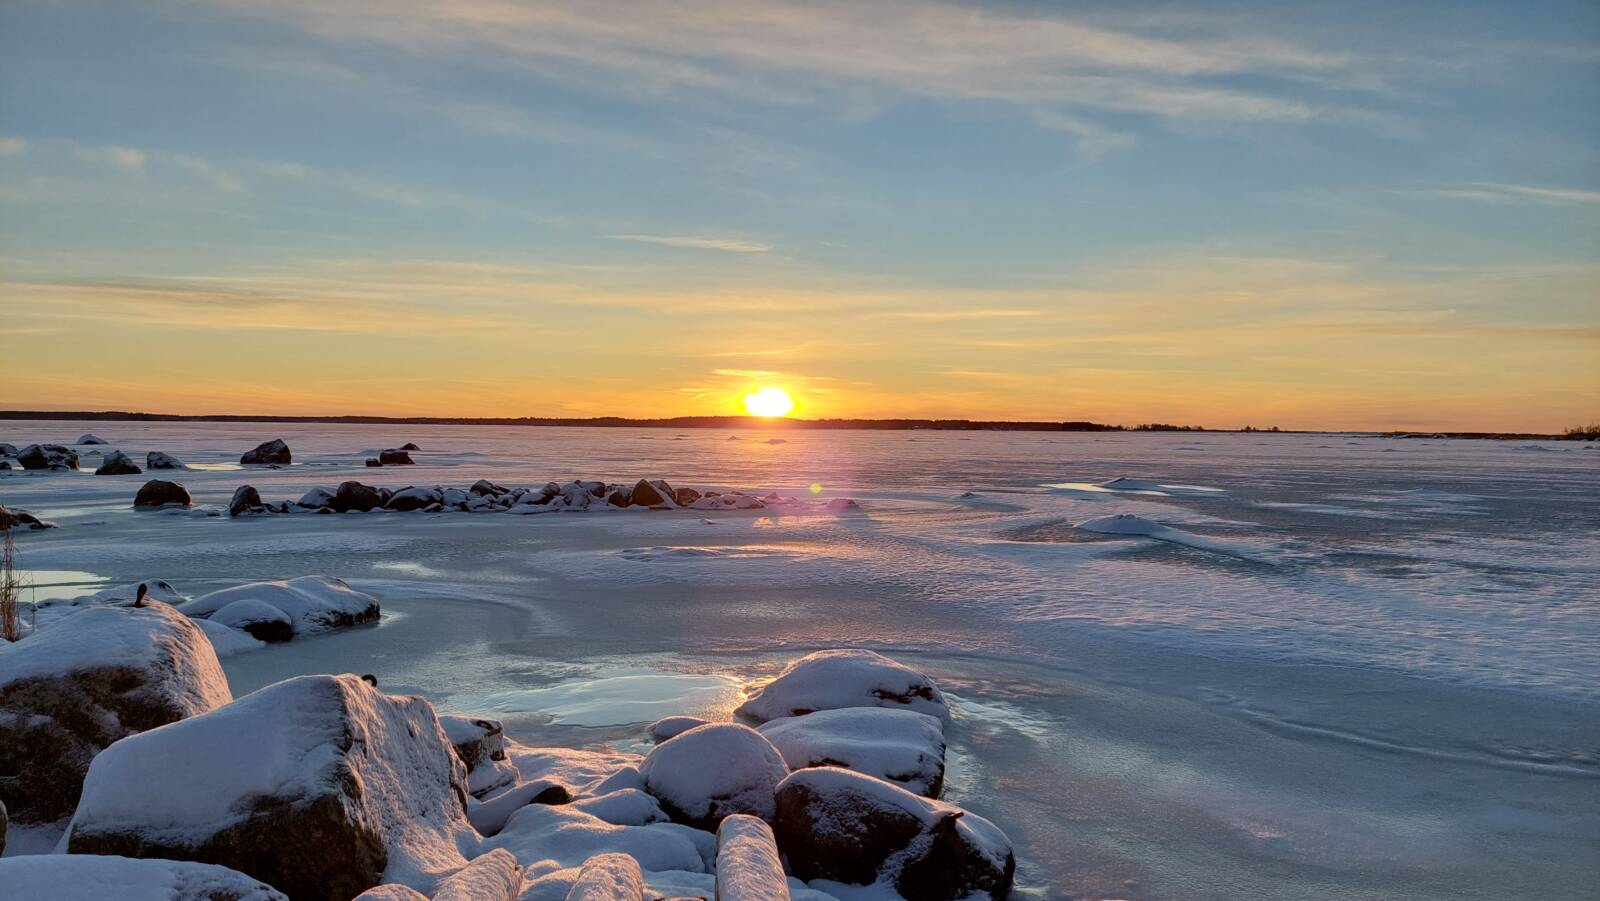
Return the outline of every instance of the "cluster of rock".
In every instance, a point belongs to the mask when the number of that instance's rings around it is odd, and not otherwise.
[[[78,471],[82,462],[79,454],[73,447],[53,444],[31,444],[19,449],[13,445],[0,443],[0,457],[12,457],[25,470]],[[144,470],[122,450],[113,449],[102,455],[102,464],[94,470],[96,475],[118,475],[139,474]],[[177,457],[154,450],[146,455],[146,467],[152,469],[188,469]],[[78,440],[77,445],[105,445],[106,442],[91,435],[85,435]],[[0,459],[0,469],[12,469],[9,461]],[[91,450],[90,456],[101,452]]]
[[[61,445],[49,444],[31,444],[19,450],[13,448],[9,455],[15,457],[22,468],[28,470],[71,471],[79,469],[79,455],[73,448]]]
[[[887,759],[863,750],[900,727],[860,731],[910,715],[942,723],[944,699],[926,677],[870,652],[832,652],[799,660],[740,709],[751,720],[781,710],[757,728],[735,723],[658,723],[653,733],[674,733],[645,754],[526,747],[509,740],[495,720],[440,715],[422,698],[390,695],[356,675],[299,675],[234,700],[206,635],[188,616],[147,594],[141,606],[92,606],[61,617],[15,644],[0,643],[0,799],[21,824],[51,823],[69,814],[58,854],[0,859],[0,882],[9,898],[351,899],[578,899],[605,901],[714,896],[722,901],[831,900],[802,879],[891,888],[908,899],[1001,898],[1010,888],[1015,863],[1008,839],[987,820],[935,799],[922,762],[898,784],[877,772]],[[862,719],[850,725],[819,723],[806,741],[787,742],[773,724],[849,710]],[[841,760],[812,760],[816,737],[836,733]],[[921,751],[942,761],[943,742],[924,732]],[[921,779],[923,794],[900,787]]]
[[[379,467],[389,465],[409,465],[414,464],[409,452],[415,450],[421,450],[418,446],[412,443],[408,443],[397,449],[388,449],[380,451],[377,458],[366,458],[365,465],[369,467]]]

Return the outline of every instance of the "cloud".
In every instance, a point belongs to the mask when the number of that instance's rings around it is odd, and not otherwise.
[[[694,236],[657,235],[635,234],[616,234],[605,236],[611,240],[630,241],[679,248],[723,251],[737,253],[765,253],[773,250],[770,244],[740,239]]]
[[[142,150],[121,146],[95,146],[73,145],[73,153],[81,161],[94,164],[108,166],[133,174],[144,175],[147,156]]]
[[[21,156],[27,152],[29,145],[25,139],[12,137],[0,137],[0,158],[7,158]]]
[[[1465,187],[1428,190],[1423,192],[1434,196],[1494,203],[1535,203],[1551,205],[1600,204],[1600,191],[1571,188],[1558,188],[1500,183],[1475,183]]]

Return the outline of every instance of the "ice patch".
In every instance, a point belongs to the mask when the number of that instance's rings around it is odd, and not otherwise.
[[[741,698],[740,681],[727,676],[677,673],[640,669],[538,689],[498,692],[475,697],[452,697],[452,708],[508,713],[537,712],[550,716],[555,723],[592,727],[650,722],[669,715],[686,714],[710,720],[725,719]]]

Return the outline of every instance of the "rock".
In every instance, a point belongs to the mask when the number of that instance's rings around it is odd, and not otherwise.
[[[801,769],[786,778],[777,790],[775,833],[795,876],[803,880],[828,879],[849,884],[870,885],[882,879],[891,881],[901,896],[932,901],[951,901],[977,893],[1003,899],[1011,887],[1016,863],[1009,840],[989,821],[949,805],[923,798],[882,780],[836,767]]]
[[[365,466],[374,468],[381,467],[383,464],[376,458],[367,458],[365,461]]]
[[[918,794],[936,799],[941,791],[945,766],[945,743],[941,719],[906,709],[860,707],[821,710],[805,716],[773,719],[757,729],[776,747],[791,770],[820,766],[839,766],[890,781]]]
[[[203,620],[242,631],[259,641],[273,643],[290,641],[294,636],[294,624],[289,615],[277,607],[256,598],[243,598],[225,606]]]
[[[142,474],[142,469],[138,466],[120,450],[114,450],[105,455],[101,466],[95,470],[95,474],[103,475]]]
[[[387,449],[380,452],[378,459],[382,465],[407,465],[415,463],[406,451],[395,449]]]
[[[55,523],[38,519],[35,515],[19,508],[7,508],[0,504],[0,531],[5,531],[15,527],[19,528],[25,526],[33,530],[39,530],[55,528]]]
[[[941,693],[926,676],[872,651],[851,649],[816,652],[792,663],[770,683],[759,689],[734,711],[737,715],[759,722],[784,717],[799,716],[819,710],[853,707],[901,707],[949,720],[949,709]]]
[[[18,450],[15,445],[8,443],[0,443],[0,456],[5,456],[16,457],[18,454]]]
[[[639,766],[646,790],[660,801],[664,810],[676,821],[698,828],[713,828],[725,815],[744,813],[770,820],[774,814],[773,795],[776,786],[789,773],[781,755],[761,734],[748,727],[733,723],[713,723],[696,727],[654,747]]]
[[[104,440],[92,434],[85,433],[77,440],[76,444],[81,445],[103,445],[109,443]]]
[[[661,743],[691,729],[707,724],[706,720],[691,716],[678,715],[662,718],[651,724],[648,728],[648,733],[654,743]]]
[[[485,479],[481,479],[473,483],[468,490],[472,495],[500,497],[510,493],[509,489]]]
[[[117,899],[144,901],[289,901],[283,893],[256,879],[225,867],[192,862],[62,854],[36,854],[0,859],[0,886],[4,886],[4,897],[16,901],[98,901]]]
[[[381,493],[377,488],[365,485],[357,481],[347,481],[339,484],[331,500],[331,508],[338,512],[346,512],[355,511],[366,512],[383,507],[383,500]]]
[[[241,456],[240,460],[241,464],[254,464],[259,465],[270,464],[287,465],[292,463],[292,455],[290,449],[282,439],[278,438],[261,444]]]
[[[840,513],[861,508],[860,504],[853,499],[847,498],[834,498],[827,501],[825,507],[829,512],[836,513]]]
[[[268,512],[257,490],[253,486],[243,485],[236,489],[229,503],[229,516],[238,516],[250,513]]]
[[[528,866],[530,877],[554,869],[579,866],[594,855],[609,852],[623,852],[634,858],[642,868],[652,871],[679,870],[702,873],[707,871],[706,859],[714,854],[714,839],[711,835],[673,823],[653,823],[641,826],[611,824],[572,805],[529,804],[516,810],[498,833],[484,842],[484,847],[505,847]]]
[[[597,855],[584,862],[577,879],[566,897],[566,901],[645,901],[646,886],[639,863],[627,854],[612,852]]]
[[[9,825],[9,817],[4,803],[0,801],[0,857],[3,857],[6,841],[6,835]]]
[[[676,505],[673,500],[674,492],[669,484],[661,480],[648,480],[640,479],[631,490],[631,505],[649,507],[671,507]]]
[[[780,901],[790,898],[789,888],[772,829],[765,821],[748,815],[738,814],[724,818],[717,831],[718,849],[716,861],[715,901]]]
[[[330,576],[311,575],[288,580],[253,582],[219,590],[196,598],[182,605],[182,612],[192,617],[228,620],[257,621],[257,617],[266,615],[259,605],[276,608],[289,619],[295,637],[376,621],[381,611],[377,598],[352,589],[342,580]],[[253,603],[233,613],[224,613],[230,606],[245,601]]]
[[[466,864],[459,850],[478,841],[465,818],[465,770],[446,740],[431,706],[422,698],[385,695],[354,675],[296,677],[271,685],[226,706],[156,731],[130,737],[101,752],[92,765],[65,842],[73,854],[127,854],[203,861],[231,866],[275,886],[296,899],[343,901],[385,880],[433,889],[442,876]]]
[[[299,507],[319,511],[332,508],[334,500],[334,493],[322,487],[314,487],[305,492],[296,504]]]
[[[441,494],[441,504],[446,508],[458,510],[466,510],[470,495],[464,490],[457,488],[445,488]]]
[[[442,502],[442,490],[436,487],[432,488],[410,486],[395,492],[385,504],[385,509],[403,512],[425,510],[429,507]]]
[[[522,867],[511,853],[503,849],[493,849],[469,862],[466,867],[444,879],[432,897],[432,901],[514,901],[520,892],[523,876]]]
[[[21,449],[15,456],[24,470],[49,470],[58,471],[77,470],[79,466],[79,456],[75,450],[61,445],[45,445],[33,444]]]
[[[701,492],[692,488],[677,488],[674,494],[674,498],[678,506],[688,506],[701,498]]]
[[[496,720],[450,715],[440,715],[441,724],[456,752],[466,766],[469,774],[469,791],[474,797],[481,798],[496,790],[514,784],[518,777],[517,769],[510,764],[506,752],[505,737],[502,724]]]
[[[388,883],[375,886],[356,896],[352,901],[429,901],[428,897],[415,889],[408,886],[396,883]]]
[[[546,779],[538,779],[518,784],[485,800],[474,799],[468,803],[468,819],[483,836],[492,836],[499,833],[513,814],[529,805],[564,805],[572,802],[572,796],[563,785]]]
[[[420,451],[421,449],[418,445],[412,442],[408,442],[400,446],[399,450],[408,452],[413,451]]]
[[[18,822],[47,823],[72,813],[91,759],[116,740],[208,711],[231,701],[228,684],[210,642],[198,627],[165,603],[147,601],[145,607],[97,606],[72,612],[17,643],[0,642],[0,798]]]
[[[135,508],[151,508],[172,505],[187,507],[192,506],[192,499],[188,490],[178,483],[161,480],[149,480],[139,489],[133,503]]]
[[[618,488],[607,494],[606,499],[609,505],[621,508],[629,506],[632,500],[632,493],[630,489],[624,488]]]
[[[147,453],[146,469],[161,469],[184,470],[188,468],[185,464],[175,457],[160,451],[152,451]]]

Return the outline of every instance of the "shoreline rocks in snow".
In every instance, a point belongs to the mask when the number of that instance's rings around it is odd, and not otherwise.
[[[854,707],[900,707],[948,720],[949,709],[941,693],[925,675],[871,650],[848,649],[816,652],[790,664],[771,682],[759,689],[734,711],[736,715],[759,723],[783,717],[801,716],[819,710]]]
[[[270,642],[285,641],[295,637],[377,621],[381,611],[378,598],[350,588],[343,580],[329,576],[310,575],[292,579],[246,583],[202,595],[180,605],[179,609],[188,616],[215,622],[245,631],[259,640]]]
[[[241,456],[240,463],[247,465],[290,465],[292,461],[292,455],[288,446],[282,439],[278,438],[261,444]]]
[[[60,445],[48,445],[32,444],[23,448],[14,455],[24,470],[70,471],[79,469],[79,455],[74,449]]]
[[[776,748],[756,730],[737,723],[709,723],[684,732],[655,746],[639,767],[646,791],[657,799],[673,821],[704,829],[714,828],[725,816],[742,812],[770,821],[774,814],[774,790],[790,771]]]

